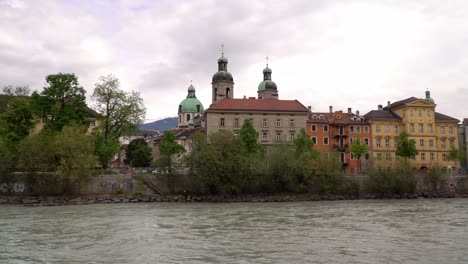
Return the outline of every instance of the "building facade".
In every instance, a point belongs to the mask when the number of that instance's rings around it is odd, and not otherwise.
[[[310,112],[308,118],[306,131],[314,143],[314,148],[320,152],[325,153],[330,153],[334,152],[338,153],[341,163],[346,174],[358,174],[362,170],[366,170],[368,166],[368,155],[364,155],[358,160],[350,150],[350,146],[354,140],[360,139],[362,143],[366,144],[370,147],[372,137],[371,134],[370,123],[364,117],[359,115],[359,110],[354,115],[351,108],[348,108],[348,112],[338,111],[333,112],[332,105],[329,112]]]
[[[463,159],[461,163],[462,171],[464,174],[468,174],[468,118],[464,118],[462,123],[459,128],[459,149],[462,153],[462,155]]]
[[[455,148],[458,144],[457,125],[459,120],[442,114],[435,111],[436,104],[430,96],[430,92],[426,90],[426,98],[422,99],[412,97],[392,103],[388,102],[386,108],[379,105],[377,110],[371,111],[364,116],[371,122],[372,138],[372,155],[374,159],[390,161],[400,159],[395,153],[398,145],[399,136],[402,131],[409,133],[411,139],[415,140],[417,149],[419,154],[412,158],[414,168],[421,170],[425,170],[435,163],[439,164],[444,168],[454,171],[459,171],[455,161],[449,161],[449,152],[451,148]]]

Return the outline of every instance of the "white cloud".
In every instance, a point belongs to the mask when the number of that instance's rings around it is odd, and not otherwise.
[[[71,1],[0,1],[0,85],[15,84],[29,84],[34,89],[42,89],[45,75],[58,72],[75,72],[90,96],[99,77],[112,73],[119,78],[124,89],[140,91],[148,108],[147,118],[153,119],[175,115],[180,101],[184,99],[191,79],[197,90],[197,96],[208,109],[211,99],[211,78],[217,68],[216,60],[220,53],[220,44],[224,42],[230,70],[234,77],[236,97],[255,96],[265,63],[265,56],[269,56],[274,80],[278,85],[280,97],[284,99],[299,99],[304,105],[311,105],[315,111],[328,111],[328,105],[344,110],[349,107],[364,113],[381,104],[414,96],[422,98],[427,87],[438,104],[438,111],[459,118],[468,117],[468,110],[465,106],[468,99],[468,51],[465,47],[468,43],[468,5],[463,1],[452,1],[445,3],[438,1],[299,1],[213,1],[209,0],[189,1],[107,1],[93,2]]]

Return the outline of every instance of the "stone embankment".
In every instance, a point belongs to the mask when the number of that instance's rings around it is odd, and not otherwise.
[[[265,194],[253,195],[217,196],[202,196],[180,195],[158,195],[144,196],[122,195],[107,195],[93,196],[89,195],[83,196],[0,196],[0,204],[11,204],[29,206],[50,206],[73,205],[99,204],[122,203],[140,203],[163,202],[210,202],[214,203],[219,202],[288,202],[311,201],[355,200],[362,199],[420,199],[443,198],[468,198],[468,194],[442,193],[420,193],[416,194],[406,194],[402,195],[388,194],[371,194],[349,195],[327,195],[305,194],[281,194],[269,195]]]

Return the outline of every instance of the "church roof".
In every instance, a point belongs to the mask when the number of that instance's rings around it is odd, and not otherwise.
[[[270,98],[264,99],[260,99],[250,98],[248,99],[224,99],[216,103],[211,105],[207,112],[224,111],[256,111],[279,112],[308,112],[307,108],[297,100],[281,100]]]

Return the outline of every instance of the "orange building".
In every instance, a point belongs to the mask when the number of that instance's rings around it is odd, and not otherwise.
[[[329,112],[310,112],[306,128],[307,133],[313,141],[315,149],[327,155],[326,153],[338,152],[341,163],[346,174],[358,174],[362,168],[366,169],[367,165],[368,155],[361,157],[361,165],[358,160],[352,153],[349,153],[349,147],[351,143],[359,137],[361,137],[361,140],[371,148],[371,134],[370,123],[364,117],[359,115],[359,111],[353,114],[350,107],[347,113],[340,111],[333,112],[331,105]]]

